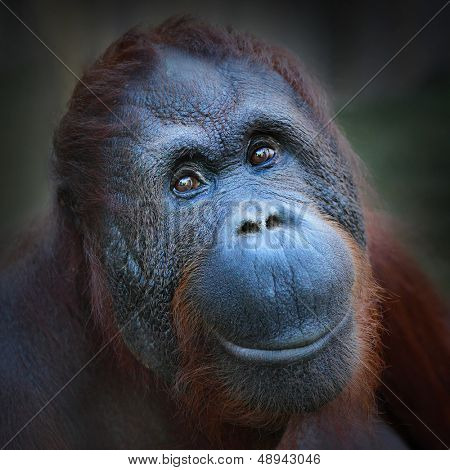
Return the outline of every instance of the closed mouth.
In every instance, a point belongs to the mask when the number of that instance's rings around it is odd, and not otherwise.
[[[271,365],[283,365],[293,363],[312,358],[319,352],[324,349],[328,343],[348,322],[351,316],[347,314],[341,320],[334,328],[329,328],[320,335],[313,338],[307,339],[303,338],[296,341],[291,341],[289,345],[281,344],[277,346],[272,344],[267,349],[259,348],[252,348],[241,346],[227,340],[218,334],[215,334],[226,351],[237,358],[250,363]]]

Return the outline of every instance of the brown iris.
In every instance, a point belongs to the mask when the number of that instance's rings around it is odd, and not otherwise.
[[[258,165],[266,162],[270,160],[274,157],[275,153],[275,150],[269,147],[260,147],[256,149],[255,149],[250,156],[249,160],[252,165]]]
[[[187,175],[182,177],[177,180],[174,186],[175,190],[181,193],[189,191],[196,189],[200,186],[200,181],[193,175]]]

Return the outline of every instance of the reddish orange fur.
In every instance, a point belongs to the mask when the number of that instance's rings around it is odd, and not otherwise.
[[[201,428],[213,441],[220,442],[226,424],[231,423],[243,426],[274,428],[284,427],[291,417],[290,425],[296,429],[296,439],[300,431],[302,422],[311,423],[311,415],[293,418],[287,413],[273,414],[261,409],[254,409],[232,394],[220,380],[220,372],[215,365],[215,361],[204,348],[204,338],[207,333],[199,314],[189,300],[189,288],[191,280],[201,265],[201,256],[186,272],[175,294],[173,304],[173,318],[182,354],[182,369],[179,375],[177,387],[182,408],[188,414],[193,417]],[[364,421],[372,415],[374,404],[374,389],[380,366],[378,347],[379,322],[377,317],[378,311],[373,305],[377,298],[377,288],[372,279],[368,261],[355,242],[335,223],[329,221],[347,242],[352,251],[356,275],[353,295],[359,345],[359,364],[350,383],[335,402],[325,407],[312,418],[319,424],[336,429],[334,434],[345,434],[345,430],[349,428],[348,421],[356,419]]]
[[[447,446],[450,440],[450,395],[449,378],[450,350],[449,346],[448,313],[446,307],[433,288],[430,282],[386,227],[393,224],[371,213],[366,217],[370,258],[375,278],[385,292],[379,306],[382,317],[383,332],[382,339],[384,360],[387,364],[380,379],[387,385],[380,388],[381,404],[386,413],[386,417],[414,447],[435,448],[445,448],[443,441]],[[439,439],[392,394],[388,387],[439,437]]]
[[[82,78],[96,96],[79,83],[70,102],[69,111],[55,137],[55,146],[58,156],[55,165],[58,183],[70,193],[77,206],[72,208],[80,219],[92,223],[98,207],[104,205],[101,148],[106,137],[125,133],[122,123],[112,122],[107,107],[114,107],[124,86],[143,69],[150,68],[154,57],[154,44],[173,46],[206,57],[231,56],[254,60],[275,69],[311,107],[319,123],[327,123],[329,114],[320,92],[304,72],[301,63],[283,50],[271,47],[249,36],[226,30],[219,30],[199,22],[178,18],[169,21],[152,31],[131,31],[111,46],[105,54]],[[446,312],[429,283],[379,222],[369,218],[368,229],[369,255],[375,278],[385,292],[376,310],[366,304],[377,298],[367,259],[354,248],[354,243],[347,239],[354,252],[355,263],[361,275],[355,295],[360,333],[363,343],[361,359],[370,364],[374,374],[378,369],[376,332],[380,326],[376,316],[382,314],[382,357],[386,365],[381,379],[397,394],[445,441],[449,440],[448,426],[450,422],[448,384],[449,344],[446,326],[443,322]],[[288,416],[267,416],[259,410],[251,411],[222,388],[213,364],[209,363],[202,350],[202,326],[195,309],[189,303],[188,292],[189,276],[202,265],[199,257],[196,265],[187,270],[174,298],[174,321],[184,356],[184,366],[177,385],[188,392],[182,394],[185,409],[200,419],[204,428],[213,435],[220,435],[219,422],[228,421],[257,426],[284,424]],[[363,416],[371,406],[374,387],[373,375],[359,368],[352,383],[342,395],[318,414],[316,419],[327,421],[327,425],[346,428],[336,416],[342,417],[344,406],[350,409],[344,414],[350,419],[356,415],[351,409],[356,407]],[[100,263],[97,258],[98,250],[94,242],[84,241],[91,278],[92,308],[95,319],[108,340],[117,332],[108,291]],[[441,446],[440,442],[405,408],[386,390],[380,389],[386,416],[392,423],[400,423],[400,430],[416,446]],[[334,125],[330,123],[326,130],[337,140],[339,149],[355,164],[355,179],[359,178],[357,159]],[[119,337],[114,342],[126,369],[141,370]],[[213,408],[218,403],[223,403],[220,412]],[[74,173],[74,167],[84,170]]]

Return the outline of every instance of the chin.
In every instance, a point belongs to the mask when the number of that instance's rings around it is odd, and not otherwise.
[[[335,330],[318,339],[315,343],[297,348],[278,350],[263,350],[247,348],[233,348],[222,342],[217,342],[214,348],[217,361],[217,372],[220,380],[232,398],[245,404],[248,408],[265,413],[280,415],[315,411],[339,396],[342,391],[350,381],[356,368],[357,344],[352,318],[349,313],[349,318]]]

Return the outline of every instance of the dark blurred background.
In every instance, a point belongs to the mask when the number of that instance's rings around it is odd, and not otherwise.
[[[284,45],[299,55],[313,73],[323,84],[335,109],[343,105],[445,4],[444,0],[398,2],[382,0],[375,2],[349,1],[257,1],[231,0],[221,3],[207,0],[119,1],[25,1],[3,0],[70,68],[79,74],[116,38],[137,23],[157,24],[173,14],[188,13],[259,35],[269,41]],[[337,121],[371,172],[374,185],[381,195],[384,206],[402,226],[405,239],[426,271],[441,286],[446,298],[450,299],[450,212],[448,208],[450,195],[450,4],[392,62],[339,116]],[[0,177],[0,249],[6,248],[31,221],[46,210],[49,198],[48,160],[51,152],[52,132],[62,114],[76,80],[29,31],[0,4],[0,118],[1,140]]]

